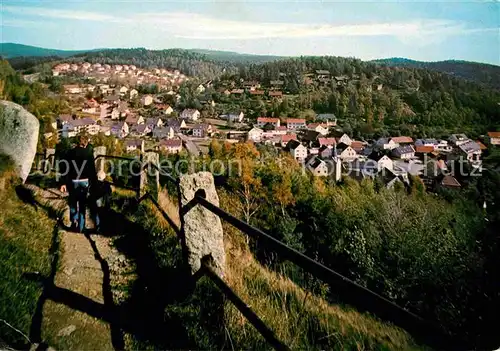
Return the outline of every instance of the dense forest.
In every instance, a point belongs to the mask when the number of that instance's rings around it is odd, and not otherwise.
[[[214,159],[227,166],[224,171],[215,170],[225,175],[224,189],[218,189],[222,205],[230,212],[248,222],[271,233],[275,237],[316,260],[429,320],[434,321],[457,339],[465,340],[464,348],[490,348],[498,344],[495,316],[500,306],[500,294],[495,285],[500,277],[498,229],[500,222],[500,175],[496,172],[485,172],[483,176],[467,183],[463,190],[456,192],[443,191],[438,195],[427,193],[419,178],[412,178],[410,187],[399,186],[388,190],[377,180],[364,180],[360,183],[347,178],[340,184],[309,175],[288,155],[279,155],[271,148],[244,143],[232,145],[212,141],[209,155],[198,160],[197,169],[201,170]],[[307,289],[334,302],[343,302],[342,298],[336,295],[336,289],[315,279],[268,251],[264,244],[247,238],[255,254],[264,264],[290,277]],[[234,159],[240,160],[240,173],[235,172]],[[174,162],[185,156],[170,156]],[[485,209],[481,209],[485,198],[489,206]]]
[[[219,84],[226,84],[242,80],[257,80],[265,86],[269,86],[270,82],[278,79],[284,82],[283,89],[287,95],[281,100],[272,100],[268,103],[257,98],[246,96],[241,97],[225,96],[219,92],[214,91],[212,95],[215,101],[223,104],[228,109],[241,109],[253,118],[264,115],[280,117],[289,117],[303,116],[309,119],[314,117],[315,113],[335,113],[344,131],[358,138],[372,138],[391,135],[410,135],[418,137],[443,137],[454,132],[465,132],[477,137],[489,130],[496,130],[500,128],[500,92],[445,74],[424,69],[389,67],[354,59],[337,57],[302,57],[264,63],[241,66],[237,74],[226,73],[220,77]],[[348,77],[348,83],[338,86],[335,80],[325,84],[304,84],[303,75],[320,69],[327,70],[334,76]],[[196,103],[196,97],[194,93],[188,103]],[[381,90],[373,89],[373,84],[384,86]]]
[[[412,60],[401,58],[390,58],[375,60],[372,62],[398,67],[421,68],[432,70],[445,73],[472,81],[496,89],[500,89],[500,67],[493,65],[481,63],[463,61],[451,60],[435,62],[425,62]]]

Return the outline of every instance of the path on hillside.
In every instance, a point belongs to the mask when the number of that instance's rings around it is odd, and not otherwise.
[[[53,240],[52,252],[55,260],[51,278],[53,284],[46,283],[39,304],[39,309],[33,321],[32,335],[38,335],[39,339],[65,349],[97,349],[102,350],[123,349],[125,346],[123,333],[117,325],[119,321],[116,316],[115,306],[119,304],[122,297],[120,288],[126,286],[134,276],[132,266],[125,256],[119,253],[112,245],[112,238],[101,235],[76,233],[66,230],[69,223],[69,211],[66,200],[60,197],[60,193],[54,189],[45,190],[33,185],[28,186],[34,190],[37,200],[48,209],[64,212],[63,225],[59,225],[58,237]],[[48,329],[53,335],[56,330],[56,340],[50,340]],[[86,226],[91,228],[93,224],[88,218]]]

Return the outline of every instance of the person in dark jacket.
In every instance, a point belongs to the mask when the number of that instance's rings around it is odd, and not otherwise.
[[[97,183],[97,175],[92,150],[92,148],[88,148],[89,138],[85,135],[81,135],[77,137],[77,146],[67,152],[64,158],[65,169],[64,172],[63,183],[60,188],[61,192],[69,192],[69,197],[70,217],[72,230],[82,232],[85,228],[85,220],[87,204],[87,196],[90,188]],[[98,218],[95,223],[98,227]]]

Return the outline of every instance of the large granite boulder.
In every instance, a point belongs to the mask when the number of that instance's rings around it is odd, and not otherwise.
[[[224,275],[226,261],[223,238],[223,230],[220,218],[216,215],[200,205],[196,205],[183,216],[184,224],[185,243],[187,252],[187,258],[192,274],[196,273],[201,267],[201,260],[206,256],[210,256],[215,270],[220,276]],[[214,205],[219,206],[219,199],[215,188],[213,175],[209,172],[200,172],[193,174],[180,176],[181,205],[184,206],[192,200],[198,190],[203,190],[205,194],[205,198]]]
[[[0,152],[11,157],[15,165],[19,176],[24,182],[29,175],[36,151],[39,133],[39,123],[38,119],[19,105],[8,101],[0,101]]]

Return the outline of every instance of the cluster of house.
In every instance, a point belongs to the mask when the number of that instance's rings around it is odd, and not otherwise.
[[[112,99],[100,105],[93,100],[87,101],[85,109],[92,108],[97,110],[99,116],[78,118],[74,115],[66,114],[59,115],[55,127],[63,138],[73,137],[81,133],[92,135],[102,133],[108,136],[112,135],[120,139],[128,138],[125,142],[127,151],[131,151],[144,148],[144,138],[148,136],[150,140],[158,142],[155,149],[177,154],[182,148],[182,142],[178,134],[191,134],[196,138],[205,138],[213,135],[215,129],[209,124],[197,123],[201,113],[195,109],[186,109],[181,112],[179,118],[168,117],[172,110],[169,105],[161,105],[156,109],[161,112],[155,117],[146,118],[130,110],[126,102]]]
[[[285,120],[285,125],[281,125],[280,118],[259,117],[255,127],[248,132],[247,138],[253,142],[277,146],[304,165],[316,176],[333,176],[338,182],[343,174],[358,179],[379,177],[388,188],[399,182],[409,184],[409,175],[419,175],[428,186],[461,187],[453,172],[460,170],[452,164],[458,161],[466,162],[474,168],[481,168],[481,154],[486,148],[485,144],[469,139],[465,134],[452,134],[448,140],[424,139],[414,139],[406,136],[383,138],[370,142],[354,140],[346,134],[338,133],[329,129],[336,124],[327,122],[307,124],[304,119],[290,118]],[[500,145],[500,132],[489,132],[489,140],[492,145]]]
[[[231,81],[222,81],[219,88],[217,89],[219,93],[221,93],[227,96],[239,96],[246,95],[265,98],[274,99],[281,99],[283,96],[283,92],[282,90],[285,82],[282,80],[272,80],[267,88],[264,88],[261,83],[255,80],[246,81],[240,80],[239,82]]]
[[[106,82],[111,78],[125,79],[132,81],[136,84],[156,84],[161,87],[174,86],[178,86],[189,79],[178,70],[156,69],[149,70],[137,67],[134,65],[113,65],[96,63],[92,64],[88,62],[81,62],[79,63],[60,63],[53,67],[52,72],[53,76],[73,75],[80,76],[84,78],[91,78],[95,79],[99,82]]]
[[[345,75],[340,75],[338,76],[332,75],[330,71],[326,70],[316,70],[316,71],[307,73],[302,75],[302,83],[309,85],[315,83],[322,85],[331,85],[339,87],[342,86],[346,86],[350,84],[359,82],[360,76],[356,74],[352,74],[351,76]],[[380,80],[378,76],[374,76],[371,81],[371,84],[367,85],[366,88],[369,91],[379,91],[383,89],[383,84]]]

